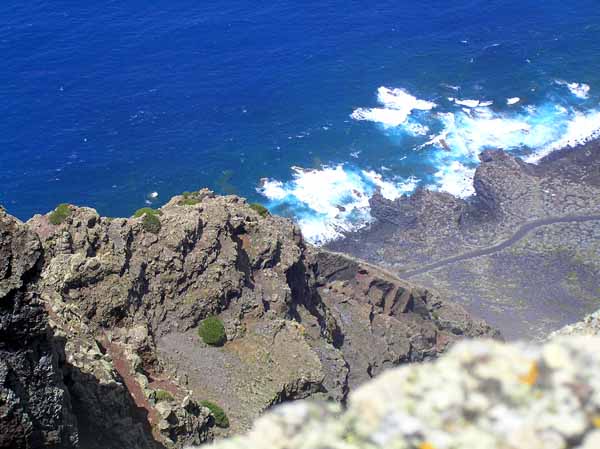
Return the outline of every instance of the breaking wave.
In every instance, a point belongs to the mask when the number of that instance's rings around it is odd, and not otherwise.
[[[355,159],[353,164],[340,164],[311,169],[293,167],[291,180],[263,179],[257,190],[268,200],[267,206],[276,212],[295,217],[306,239],[315,244],[323,244],[366,226],[373,221],[368,202],[376,191],[391,200],[412,192],[420,185],[446,192],[464,198],[474,195],[473,178],[480,153],[487,149],[502,149],[515,152],[530,162],[536,162],[554,150],[583,143],[593,138],[600,137],[600,109],[589,108],[591,87],[587,84],[554,81],[555,92],[536,104],[530,104],[522,97],[474,99],[451,97],[442,97],[433,101],[420,99],[403,88],[380,87],[377,91],[377,102],[381,106],[357,108],[350,114],[353,120],[374,122],[388,134],[389,129],[402,130],[417,144],[407,148],[401,143],[398,148],[398,160],[403,161],[409,156],[418,159],[421,168],[410,178],[396,178],[381,160],[383,174],[372,170],[364,170],[357,167],[359,150],[352,154]],[[414,110],[423,111],[413,115]],[[423,171],[423,164],[429,168]]]
[[[369,205],[369,200],[378,189],[385,198],[393,200],[405,193],[413,192],[419,182],[416,178],[394,181],[384,180],[383,176],[377,172],[357,169],[348,165],[340,164],[336,166],[324,166],[318,169],[305,169],[298,167],[292,167],[292,180],[287,182],[271,179],[263,179],[257,191],[269,200],[268,208],[295,217],[306,239],[315,244],[322,244],[341,237],[344,233],[357,230],[372,222]]]

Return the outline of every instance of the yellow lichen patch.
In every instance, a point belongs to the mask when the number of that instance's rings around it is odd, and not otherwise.
[[[599,415],[592,417],[592,422],[594,426],[595,427],[600,429],[600,415]]]
[[[435,449],[435,448],[431,443],[427,442],[423,442],[419,445],[419,449]]]
[[[529,371],[526,374],[519,376],[519,380],[524,383],[530,386],[532,386],[536,383],[539,376],[539,368],[537,363],[533,362],[530,367]]]

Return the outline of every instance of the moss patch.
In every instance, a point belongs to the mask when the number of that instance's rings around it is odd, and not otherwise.
[[[256,203],[251,203],[249,206],[255,211],[262,217],[265,217],[269,215],[269,213],[268,209],[260,204]]]
[[[58,225],[63,223],[71,214],[71,210],[68,204],[63,203],[56,207],[56,209],[50,214],[49,219],[50,223],[54,225]]]
[[[156,402],[167,401],[171,401],[174,399],[172,395],[168,391],[164,390],[155,390],[153,394],[153,397]]]
[[[225,329],[223,323],[219,318],[215,317],[208,317],[201,322],[198,328],[198,334],[201,339],[207,344],[211,346],[221,346],[225,343],[226,339]]]
[[[229,421],[227,416],[223,409],[217,405],[209,401],[204,400],[200,402],[201,405],[209,409],[215,420],[215,424],[219,427],[224,428],[229,428]]]

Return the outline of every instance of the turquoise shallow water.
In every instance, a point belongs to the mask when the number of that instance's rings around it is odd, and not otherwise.
[[[423,184],[467,197],[477,153],[486,147],[503,147],[529,158],[596,135],[600,125],[600,9],[595,1],[559,2],[458,0],[454,2],[377,2],[377,6],[357,1],[279,2],[216,1],[149,4],[139,1],[92,4],[58,1],[6,2],[0,4],[0,48],[4,57],[0,78],[0,203],[23,220],[62,201],[90,205],[107,215],[127,215],[147,204],[157,206],[177,192],[207,186],[221,193],[235,192],[298,220],[307,238],[318,243],[370,222],[368,199],[378,187],[390,199]]]

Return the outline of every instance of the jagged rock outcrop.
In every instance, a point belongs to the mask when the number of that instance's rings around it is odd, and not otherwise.
[[[151,399],[158,389],[169,391],[177,404],[189,394],[192,401],[209,400],[222,406],[229,416],[232,431],[246,430],[257,416],[277,403],[311,396],[343,401],[350,389],[393,365],[432,358],[445,350],[450,343],[467,336],[496,335],[493,329],[428,291],[414,287],[374,267],[304,245],[299,229],[289,219],[262,215],[237,196],[220,197],[206,190],[174,198],[158,211],[148,211],[136,218],[104,218],[91,209],[70,206],[62,224],[52,224],[48,216],[36,215],[27,224],[42,240],[45,256],[37,287],[52,311],[57,332],[74,335],[87,343],[78,345],[66,343],[67,359],[79,360],[77,346],[97,348],[101,353],[76,365],[88,374],[112,366],[139,410],[145,411],[157,440],[167,445],[182,446],[185,432],[174,433],[164,428],[171,419],[162,419]],[[206,346],[198,337],[196,329],[201,320],[215,314],[224,324],[228,341],[221,347]],[[174,428],[188,428],[191,422],[197,422],[193,433],[202,440],[222,430],[208,431],[202,414],[185,424],[181,423]]]
[[[435,362],[409,365],[388,371],[375,380],[351,393],[346,410],[337,405],[301,401],[278,408],[259,419],[250,434],[218,443],[214,449],[359,449],[393,448],[400,449],[593,449],[600,447],[600,378],[597,374],[600,369],[600,337],[562,337],[540,346],[524,344],[504,344],[485,340],[462,342]]]
[[[31,281],[36,275],[42,254],[42,248],[36,236],[23,225],[0,208],[0,448],[75,448],[78,442],[77,426],[72,412],[70,396],[64,384],[43,305],[37,293],[31,289]]]
[[[350,368],[348,382],[349,388],[354,388],[389,368],[404,363],[419,362],[433,358],[444,351],[450,344],[463,336],[499,336],[481,321],[471,319],[461,307],[443,300],[428,290],[415,287],[380,269],[349,258],[343,255],[324,251],[314,251],[311,256],[318,281],[318,294],[339,324],[341,338],[337,345]]]
[[[0,447],[61,447],[157,449],[196,445],[220,435],[247,430],[255,418],[278,403],[310,397],[344,402],[349,391],[392,365],[434,358],[456,340],[472,336],[497,336],[492,328],[430,292],[413,286],[374,266],[305,245],[297,227],[289,220],[264,214],[236,196],[221,197],[206,190],[175,197],[158,211],[146,210],[131,218],[105,218],[89,207],[61,206],[59,214],[36,215],[25,225],[2,213],[0,283],[2,313],[0,341],[2,386],[0,426]],[[201,320],[214,315],[224,324],[226,341],[220,348],[203,343],[196,331]],[[206,399],[221,406],[229,416],[230,431],[217,428],[214,412],[200,403]]]

